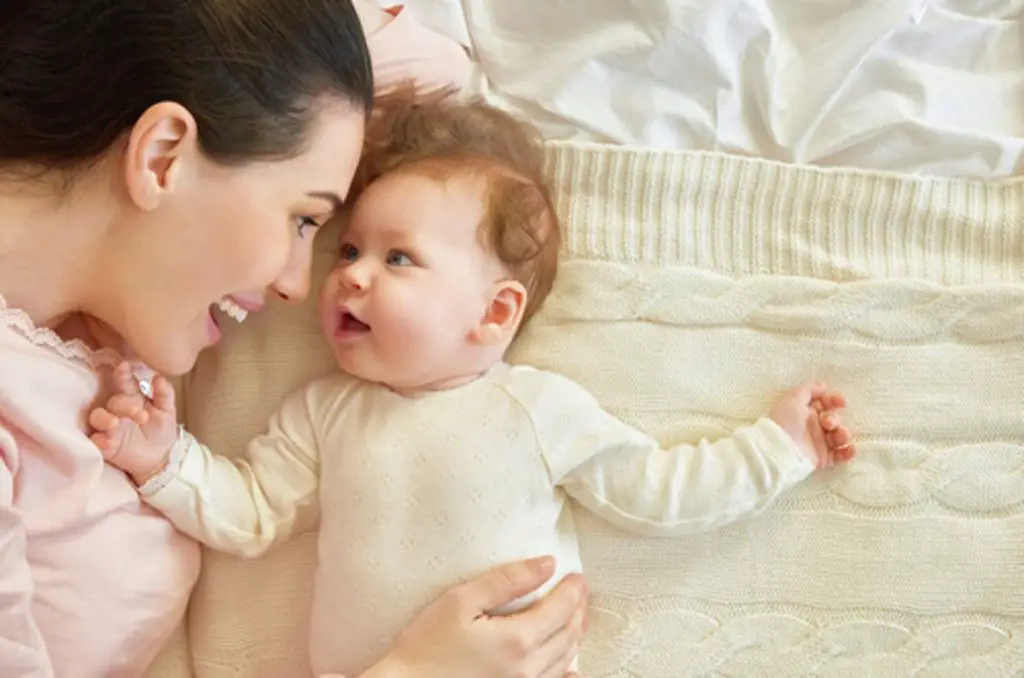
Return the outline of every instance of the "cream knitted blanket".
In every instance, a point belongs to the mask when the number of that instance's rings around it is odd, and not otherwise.
[[[566,373],[590,388],[613,413],[665,440],[716,436],[763,413],[787,385],[817,377],[848,394],[850,423],[862,453],[852,465],[816,476],[766,515],[715,533],[680,540],[647,540],[620,534],[578,510],[587,573],[594,589],[592,625],[581,661],[587,678],[771,677],[802,676],[993,678],[1024,675],[1024,418],[1020,417],[1024,369],[1024,183],[988,184],[805,168],[726,156],[552,144],[549,168],[567,231],[564,266],[552,298],[515,350],[514,359]],[[313,540],[305,538],[255,563],[211,555],[193,603],[189,633],[197,677],[306,676],[305,637]],[[205,356],[187,391],[189,423],[195,432],[223,450],[233,450],[260,427],[283,393],[329,365],[309,309],[268,312],[229,337],[230,354]]]

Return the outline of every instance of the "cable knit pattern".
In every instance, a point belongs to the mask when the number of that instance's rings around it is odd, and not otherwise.
[[[660,437],[718,435],[767,407],[788,383],[821,377],[850,396],[849,423],[859,437],[861,456],[847,468],[836,469],[796,488],[764,517],[714,533],[671,542],[631,538],[578,511],[585,567],[595,590],[593,628],[581,660],[587,678],[718,676],[855,676],[1004,677],[1024,675],[1024,595],[1019,584],[1024,565],[1024,424],[1020,415],[1020,386],[1024,381],[1024,182],[987,184],[799,167],[719,155],[556,145],[549,156],[560,212],[568,217],[567,256],[555,293],[517,348],[515,359],[562,371],[591,389],[614,414]]]
[[[637,538],[613,529],[581,509],[576,512],[584,563],[594,593],[591,629],[580,660],[586,678],[728,678],[843,677],[998,678],[1024,675],[1024,418],[1020,415],[1024,361],[1024,182],[978,183],[793,166],[721,155],[552,143],[548,160],[556,204],[566,223],[565,261],[552,297],[514,350],[512,359],[565,373],[591,390],[612,413],[664,441],[721,435],[765,412],[786,386],[817,377],[844,391],[852,403],[846,419],[858,436],[862,454],[850,466],[822,473],[789,494],[765,515],[711,533],[673,540]],[[307,537],[254,563],[211,555],[193,603],[190,629],[197,678],[309,676],[306,636],[313,541]],[[219,450],[239,448],[294,386],[330,367],[311,309],[267,311],[229,334],[230,354],[205,356],[186,393],[191,430]]]

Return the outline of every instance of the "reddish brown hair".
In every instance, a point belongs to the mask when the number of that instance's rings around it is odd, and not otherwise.
[[[353,189],[356,194],[382,175],[399,169],[426,172],[444,179],[466,173],[485,178],[487,207],[479,230],[484,245],[528,291],[521,327],[534,315],[550,292],[556,275],[558,253],[561,243],[559,223],[546,186],[543,171],[543,151],[539,133],[530,125],[479,100],[461,102],[443,94],[426,98],[414,96],[410,90],[402,89],[387,95],[377,102],[373,116],[367,129],[364,155]]]

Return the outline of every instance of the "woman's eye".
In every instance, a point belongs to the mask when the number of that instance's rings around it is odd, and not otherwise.
[[[306,230],[310,228],[315,229],[320,227],[319,222],[311,217],[305,216],[301,216],[296,219],[296,222],[299,236],[303,237]]]
[[[339,251],[339,258],[345,261],[355,261],[359,255],[358,249],[354,246],[350,244],[343,244]]]
[[[393,250],[388,254],[387,261],[388,266],[410,266],[414,264],[410,256],[403,252],[395,250]]]

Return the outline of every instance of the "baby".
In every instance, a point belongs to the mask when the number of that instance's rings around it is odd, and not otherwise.
[[[109,462],[131,474],[146,501],[167,515],[181,530],[214,549],[254,558],[297,532],[320,524],[311,637],[312,662],[316,672],[356,675],[384,654],[406,622],[444,590],[497,564],[543,554],[555,554],[562,576],[582,568],[569,497],[619,527],[644,535],[679,535],[712,529],[758,513],[816,469],[853,458],[854,448],[839,415],[845,399],[817,384],[801,385],[780,400],[767,416],[721,440],[663,448],[654,439],[610,416],[586,390],[564,376],[504,362],[505,351],[553,287],[560,230],[542,178],[542,150],[530,128],[484,104],[447,101],[400,106],[378,115],[351,213],[340,235],[338,259],[319,292],[319,317],[340,370],[291,394],[239,460],[218,456],[176,425],[173,393],[166,379],[155,378],[152,401],[141,396],[127,368],[118,368],[119,394],[91,415],[95,441]]]

